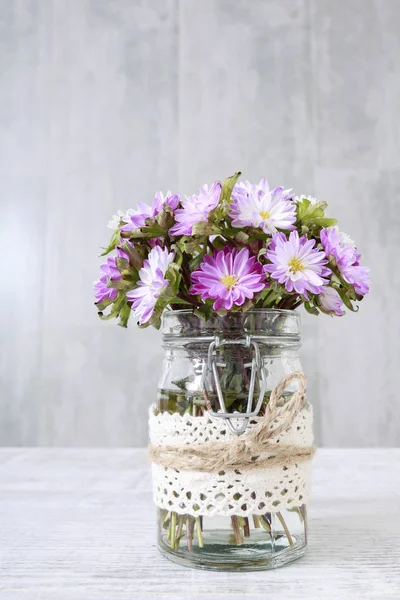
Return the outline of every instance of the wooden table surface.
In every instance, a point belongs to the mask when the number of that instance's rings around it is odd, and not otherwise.
[[[155,543],[155,511],[152,505],[150,474],[145,450],[121,449],[1,449],[0,454],[0,600],[146,600],[155,598],[181,600],[248,599],[288,600],[365,599],[400,599],[400,449],[319,450],[314,461],[314,481],[313,500],[309,508],[310,533],[308,554],[298,562],[274,571],[247,573],[219,573],[180,568],[160,556]]]

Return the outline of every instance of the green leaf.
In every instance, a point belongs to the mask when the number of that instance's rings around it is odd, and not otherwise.
[[[199,222],[192,226],[192,235],[195,236],[206,236],[213,235],[221,233],[220,229],[214,225],[208,222]]]
[[[316,204],[316,206],[324,211],[328,208],[328,203],[324,201],[318,201]]]
[[[197,269],[203,261],[203,259],[206,253],[206,250],[203,250],[200,252],[190,260],[189,265],[190,270],[193,271]]]
[[[297,205],[297,216],[298,220],[303,220],[303,219],[307,213],[309,207],[311,203],[309,199],[303,198]]]
[[[313,207],[310,207],[306,214],[303,218],[303,222],[308,223],[312,221],[313,223],[316,218],[320,218],[324,217],[324,211],[316,206],[311,206]]]
[[[176,295],[177,294],[181,278],[180,266],[174,263],[170,263],[170,264],[164,278],[171,282],[169,288],[164,288],[161,293],[160,298],[165,293]]]
[[[212,315],[214,311],[213,308],[212,304],[204,304],[198,308],[194,310],[194,314],[201,319],[205,321],[209,319]]]
[[[173,212],[172,208],[169,205],[165,204],[162,210],[157,215],[155,220],[162,230],[164,234],[167,232],[170,227],[172,227],[174,221]]]
[[[132,289],[135,287],[135,283],[132,281],[124,279],[114,280],[107,278],[107,287],[110,288],[127,291]]]
[[[278,281],[274,280],[273,280],[270,285],[270,289],[278,293],[282,293],[282,291],[285,291],[284,285],[283,287]]]
[[[263,289],[260,294],[260,299],[263,300],[274,290],[270,287],[267,287]]]
[[[233,188],[236,183],[241,175],[241,172],[236,172],[235,174],[229,177],[223,182],[222,186],[222,190],[220,198],[220,203],[231,203],[231,196]]]
[[[124,241],[121,246],[122,250],[128,254],[130,262],[134,268],[138,271],[142,268],[144,259],[137,247],[134,247],[126,241]]]
[[[269,242],[271,238],[271,236],[265,234],[261,229],[259,230],[253,228],[248,230],[249,236],[249,243],[251,243],[256,240],[261,240],[265,243]]]
[[[188,236],[182,236],[176,244],[178,248],[179,248],[181,252],[185,252],[187,254],[192,254],[199,248],[199,244],[198,241]]]
[[[100,255],[100,256],[104,256],[108,254],[113,250],[114,250],[116,245],[119,244],[120,240],[120,230],[116,230],[113,234],[111,240],[109,244]]]
[[[161,325],[161,320],[162,314],[164,310],[164,307],[160,306],[160,302],[157,302],[152,315],[149,321],[148,320],[148,324],[156,328],[157,329],[159,329]]]
[[[267,288],[269,289],[269,293],[264,299],[262,306],[266,308],[271,307],[277,304],[282,298],[282,296],[284,292],[284,291],[281,287],[278,291],[274,290],[271,286],[271,288]]]
[[[341,285],[341,282],[340,278],[335,274],[337,273],[332,272],[331,279],[331,283],[335,284],[335,287]]]
[[[153,221],[149,220],[150,222],[149,224],[140,228],[134,229],[128,232],[123,232],[122,235],[123,238],[144,239],[154,238],[163,236],[165,232],[163,228],[157,223]]]
[[[127,259],[121,257],[117,257],[116,260],[116,265],[122,276],[125,277],[129,276],[132,274],[129,262]]]
[[[313,315],[319,316],[319,312],[318,308],[312,305],[311,305],[309,301],[305,301],[304,303],[304,307],[307,312]]]
[[[242,312],[246,312],[254,307],[254,299],[252,300],[249,299],[240,307],[242,311]]]
[[[336,288],[344,304],[350,311],[354,312],[358,312],[359,308],[358,306],[354,307],[351,300],[349,298],[346,293],[346,291],[340,288]]]
[[[192,306],[193,308],[193,304],[183,299],[178,297],[174,297],[170,302],[170,304],[175,304],[179,305]]]
[[[229,385],[229,391],[231,391],[237,394],[241,393],[243,383],[243,379],[241,374],[239,373],[235,373],[232,378]]]
[[[119,293],[116,299],[113,304],[113,306],[110,312],[106,315],[104,315],[102,311],[98,311],[98,315],[101,320],[109,320],[118,316],[122,307],[126,301],[126,297],[124,292],[119,292]]]
[[[247,244],[249,240],[249,236],[244,232],[243,231],[239,231],[235,236],[235,241],[240,244]]]
[[[302,225],[301,228],[301,235],[307,235],[309,232],[309,227],[305,225]]]
[[[109,306],[113,303],[113,300],[107,298],[101,301],[102,302],[95,303],[95,305],[100,312],[107,308]]]
[[[212,247],[217,248],[215,249],[221,250],[226,246],[227,242],[222,236],[217,236],[211,243]]]
[[[124,270],[130,269],[129,268],[129,261],[126,259],[122,257],[117,257],[116,260],[116,264],[119,271],[121,272]]]
[[[227,216],[229,212],[230,208],[231,198],[231,194],[234,186],[241,174],[240,172],[236,172],[233,176],[229,177],[222,183],[222,187],[220,196],[218,204],[209,214],[208,221],[218,226]]]
[[[175,267],[179,270],[183,263],[183,254],[180,250],[176,245],[172,245],[175,246],[172,248],[171,246],[171,251],[172,249],[175,253],[175,255],[173,265]]]
[[[301,227],[301,233],[307,234],[309,230],[312,226],[328,227],[337,223],[336,220],[325,217],[325,210],[327,207],[327,203],[323,201],[318,201],[313,204],[306,198],[304,198],[297,203],[297,220]]]
[[[328,227],[337,225],[337,219],[332,218],[320,217],[316,217],[312,219],[312,224],[314,224],[323,227]]]
[[[187,389],[187,384],[193,382],[194,378],[193,376],[187,376],[187,377],[180,379],[171,381],[173,382],[171,383],[180,389],[186,391]]]
[[[119,320],[118,325],[124,328],[127,328],[127,325],[132,312],[130,307],[126,302],[122,307],[119,314]]]

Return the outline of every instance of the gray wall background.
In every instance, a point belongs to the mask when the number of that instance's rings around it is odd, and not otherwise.
[[[222,178],[239,169],[254,181],[266,175],[274,185],[282,184],[329,201],[331,215],[339,217],[341,228],[355,238],[373,277],[372,293],[361,305],[360,312],[341,319],[304,315],[303,362],[309,378],[309,396],[316,408],[317,442],[332,446],[394,446],[400,444],[400,412],[398,370],[400,277],[399,272],[400,110],[400,0],[95,0],[0,0],[0,202],[1,207],[0,302],[0,445],[143,445],[146,441],[147,406],[153,401],[162,356],[158,331],[129,329],[98,321],[92,298],[92,281],[98,277],[98,249],[108,241],[107,220],[119,208],[127,209],[139,200],[150,202],[156,189],[193,193],[202,183]]]

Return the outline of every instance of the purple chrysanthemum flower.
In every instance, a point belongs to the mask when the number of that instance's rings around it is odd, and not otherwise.
[[[133,301],[131,308],[134,314],[139,320],[141,324],[147,323],[151,317],[158,299],[163,289],[169,285],[169,281],[165,279],[165,275],[171,262],[174,260],[174,252],[169,253],[167,248],[161,248],[158,244],[149,251],[148,258],[144,261],[143,266],[139,271],[140,280],[137,284],[138,287],[126,294],[127,300]]]
[[[356,250],[351,239],[349,238],[336,227],[323,228],[320,233],[321,242],[325,250],[326,255],[334,258],[337,266],[340,269],[349,265],[355,262],[355,254]]]
[[[115,249],[117,253],[117,257],[119,258],[123,258],[129,261],[129,257],[128,255],[121,247],[117,246],[116,245]],[[134,247],[134,244],[128,240],[126,240],[126,244],[127,242],[130,246]]]
[[[191,278],[194,284],[189,292],[194,295],[198,293],[203,300],[210,299],[215,300],[213,307],[215,311],[224,308],[231,311],[233,305],[242,306],[246,299],[252,299],[255,294],[266,287],[265,278],[261,265],[256,260],[256,256],[250,256],[248,248],[244,248],[239,251],[237,248],[226,248],[216,253],[214,257],[205,255],[199,269],[191,274]]]
[[[335,314],[338,316],[343,316],[344,312],[343,307],[344,305],[337,290],[329,286],[325,286],[321,291],[319,295],[319,301],[322,309],[326,312],[330,314]]]
[[[122,278],[121,274],[116,265],[116,257],[108,257],[107,262],[100,267],[103,274],[98,281],[94,282],[94,287],[96,302],[100,302],[106,299],[114,301],[118,294],[118,290],[114,288],[107,288],[107,279],[109,278],[114,281],[118,280]]]
[[[260,228],[267,234],[275,234],[278,229],[285,229],[290,230],[294,229],[293,223],[296,221],[296,206],[291,200],[293,196],[290,190],[284,190],[281,186],[270,191],[268,183],[266,179],[262,179],[258,185],[252,184],[247,181],[236,184],[232,193],[233,201],[230,213],[232,220],[232,226],[238,228],[249,226]]]
[[[365,296],[369,291],[370,280],[369,269],[366,267],[360,266],[357,262],[351,265],[350,265],[342,270],[341,273],[345,281],[350,284],[353,285],[355,292],[361,296]]]
[[[356,293],[363,296],[367,294],[369,290],[370,278],[368,268],[360,266],[359,263],[361,256],[351,239],[344,233],[339,231],[337,227],[322,228],[320,235],[321,242],[324,247],[326,255],[333,258],[344,280],[348,283],[354,286]]]
[[[297,231],[291,231],[288,241],[281,233],[274,236],[272,246],[267,250],[266,257],[272,262],[263,267],[275,279],[280,283],[285,285],[286,290],[290,293],[294,291],[308,299],[307,291],[318,295],[329,281],[325,277],[330,274],[330,270],[324,266],[328,262],[324,252],[314,248],[315,244],[315,240],[308,240],[305,235],[300,238]]]
[[[192,229],[195,224],[201,222],[207,222],[210,213],[218,204],[222,188],[221,183],[215,182],[208,188],[207,184],[201,188],[198,195],[187,196],[181,203],[183,207],[176,210],[174,215],[176,222],[170,230],[170,234],[174,236],[183,235],[192,235]]]
[[[173,194],[169,191],[165,197],[161,191],[156,193],[151,206],[138,201],[136,210],[131,209],[127,212],[125,217],[127,221],[120,229],[127,232],[145,226],[145,221],[149,218],[154,219],[160,212],[165,205],[168,205],[173,211],[177,208],[179,201],[179,195]]]
[[[102,276],[98,281],[94,282],[94,288],[96,303],[101,302],[106,299],[113,301],[115,300],[118,294],[118,290],[114,288],[107,288],[107,276]]]

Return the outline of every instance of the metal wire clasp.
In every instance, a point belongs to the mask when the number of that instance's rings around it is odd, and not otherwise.
[[[260,410],[264,397],[266,389],[266,378],[262,364],[259,347],[257,343],[252,338],[248,334],[245,339],[233,340],[220,339],[217,335],[210,344],[208,349],[207,370],[213,374],[216,390],[221,411],[217,412],[209,410],[209,414],[213,417],[222,418],[226,420],[232,432],[239,435],[245,432],[250,418],[257,416]],[[215,351],[220,347],[230,345],[240,345],[253,348],[254,354],[251,364],[251,373],[246,413],[228,413],[226,408],[217,367],[226,367],[226,363],[222,362],[217,362]],[[258,400],[255,409],[251,411],[253,401],[256,375],[258,375],[260,382],[260,391]],[[238,426],[235,423],[242,421]]]

